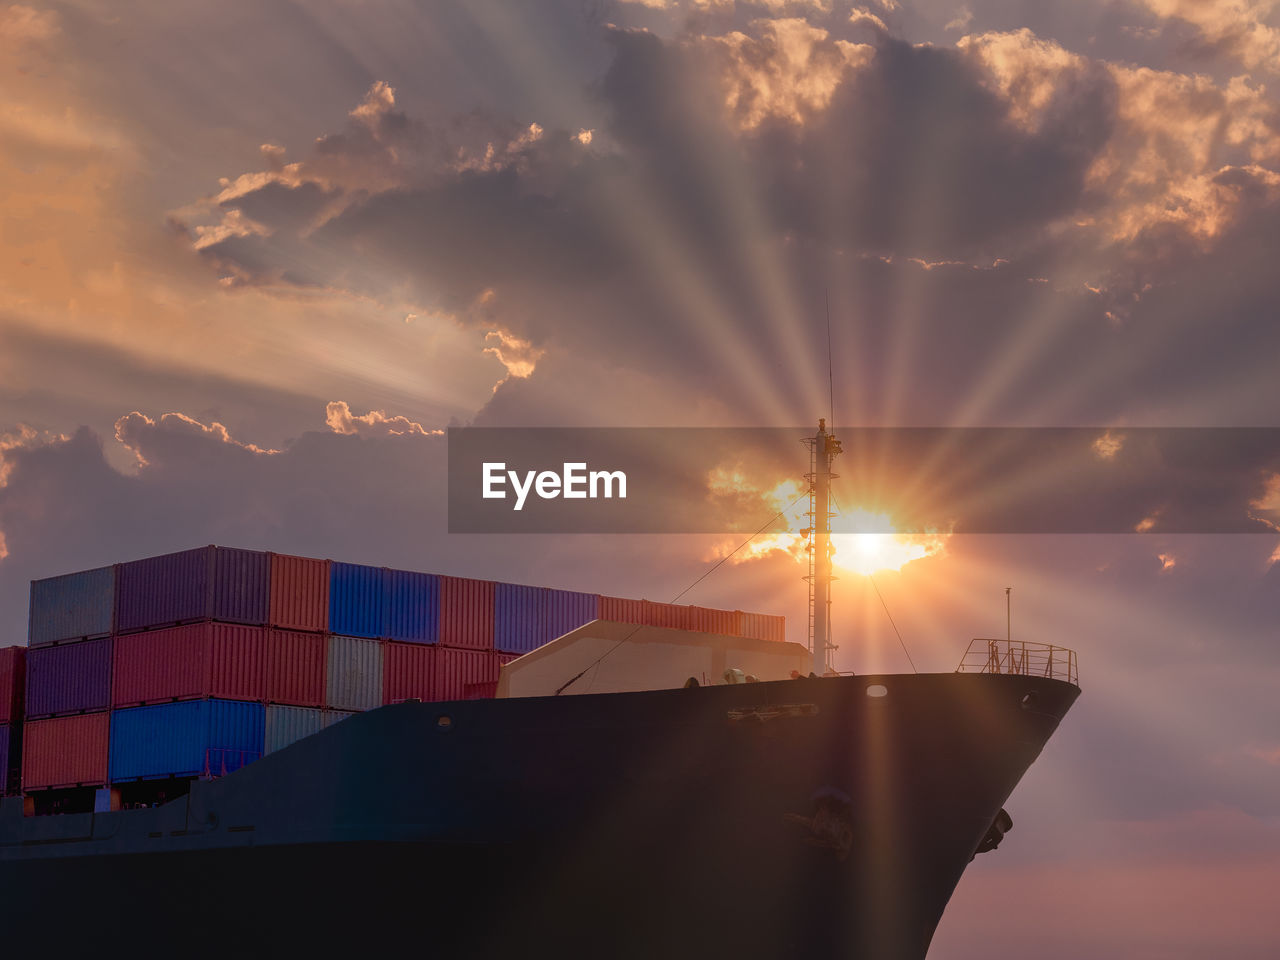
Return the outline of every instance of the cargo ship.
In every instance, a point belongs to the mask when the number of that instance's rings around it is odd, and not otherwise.
[[[352,954],[407,949],[448,957],[922,958],[954,887],[972,857],[996,848],[1012,822],[1003,805],[1079,694],[1074,653],[1048,644],[974,640],[954,673],[853,676],[830,670],[827,492],[838,444],[821,425],[812,440],[809,644],[787,643],[773,618],[740,612],[536,592],[421,579],[405,594],[403,572],[327,566],[326,598],[293,582],[297,558],[269,557],[266,596],[255,611],[235,555],[208,548],[192,559],[114,571],[110,603],[104,573],[94,602],[82,577],[82,602],[45,604],[41,596],[71,587],[35,585],[25,677],[15,667],[9,693],[26,684],[18,794],[0,800],[0,887],[6,947],[62,957],[118,947],[203,955]],[[40,650],[88,650],[83,631],[94,611],[112,649],[106,708],[31,719],[34,688],[63,675],[41,663]],[[381,704],[348,692],[371,688],[369,664],[342,643],[382,644]],[[128,652],[138,645],[181,652],[186,674]],[[269,740],[267,716],[283,731],[300,710],[311,710],[311,729]],[[260,635],[237,646],[232,615],[257,622]],[[296,637],[272,641],[273,630],[315,637],[311,655]],[[286,676],[300,662],[307,677]]]

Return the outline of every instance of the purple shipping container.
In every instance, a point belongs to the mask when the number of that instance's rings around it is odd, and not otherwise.
[[[265,624],[268,618],[270,575],[270,557],[267,553],[233,548],[212,547],[211,567],[212,604],[210,618],[221,621],[257,625]]]
[[[122,633],[204,619],[213,619],[259,625],[267,622],[270,575],[269,557],[266,553],[210,546],[121,564],[117,568],[116,599],[116,630]]]
[[[209,547],[148,558],[119,565],[117,569],[117,631],[124,632],[204,618],[209,606]]]
[[[439,605],[440,589],[439,578],[435,575],[390,569],[386,571],[388,594],[388,612],[387,635],[392,640],[434,644],[439,640]]]
[[[40,648],[27,651],[26,713],[27,718],[43,717],[103,710],[109,707],[112,641],[109,637],[100,639]]]
[[[496,650],[518,653],[530,652],[546,642],[546,632],[544,627],[547,591],[541,588],[505,583],[496,583],[494,587],[494,614],[493,645]]]
[[[599,618],[600,597],[596,594],[557,590],[548,590],[544,608],[543,643],[547,643],[592,621]]]

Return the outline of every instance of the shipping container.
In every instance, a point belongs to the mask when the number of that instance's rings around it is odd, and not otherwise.
[[[268,620],[270,625],[284,629],[320,632],[328,630],[330,574],[328,561],[272,553],[270,557],[270,596]]]
[[[547,643],[576,629],[600,617],[600,598],[597,594],[549,589],[546,593],[542,643]]]
[[[116,596],[116,631],[124,633],[206,619],[261,625],[267,621],[270,567],[268,555],[260,552],[211,546],[118,564]]]
[[[12,791],[12,779],[9,766],[10,758],[17,753],[10,748],[10,741],[12,730],[11,726],[6,723],[0,725],[0,796],[8,796]]]
[[[330,710],[326,709],[323,713],[324,719],[324,726],[327,727],[341,721],[357,715],[357,711]]]
[[[529,652],[546,642],[545,630],[547,599],[548,591],[542,588],[506,583],[495,583],[494,588],[494,611],[493,646],[496,650],[520,653]]]
[[[273,703],[315,707],[320,707],[324,704],[326,685],[325,661],[327,642],[324,635],[304,632],[273,629],[269,634],[265,648],[265,669],[263,699]]]
[[[25,674],[25,656],[28,648],[16,645],[0,648],[0,723],[19,722],[23,714]]]
[[[387,582],[384,568],[330,561],[329,630],[335,634],[373,638],[386,637],[388,606]]]
[[[240,700],[260,700],[265,698],[264,674],[268,631],[262,627],[204,621],[183,626],[115,637],[112,676],[112,705],[116,708],[181,699],[203,699],[211,697]]]
[[[384,641],[331,635],[328,640],[325,705],[339,709],[359,711],[373,709],[383,704],[384,670]]]
[[[387,570],[386,574],[388,594],[388,618],[386,630],[387,637],[393,640],[423,643],[437,643],[439,636],[440,581],[436,575],[397,570]]]
[[[23,727],[22,790],[27,791],[39,789],[85,785],[99,786],[107,782],[109,713],[97,713],[26,722]]]
[[[785,642],[785,617],[743,612],[741,618],[740,635],[775,642]]]
[[[213,699],[150,705],[112,711],[111,715],[109,776],[112,782],[145,779],[196,776],[221,776],[261,757],[264,741],[265,709],[262,704]]]
[[[691,630],[734,636],[740,635],[740,616],[736,611],[732,611],[698,606],[691,606],[687,608]]]
[[[29,618],[28,643],[31,647],[61,641],[104,636],[112,632],[114,623],[116,567],[108,566],[40,580],[32,581],[29,596]]]
[[[270,579],[270,556],[264,552],[222,547],[211,547],[211,579],[212,591],[210,617],[215,620],[263,626],[268,620]]]
[[[323,711],[318,708],[288,705],[268,704],[265,711],[264,755],[277,751],[319,731],[328,725]]]
[[[436,699],[433,695],[433,671],[435,655],[441,647],[407,643],[387,642],[385,651],[384,683],[381,702],[389,704],[409,699],[416,699],[426,701]]]
[[[443,576],[440,579],[440,622],[439,643],[450,646],[480,649],[492,649],[494,626],[494,583],[489,581]]]
[[[599,597],[599,618],[603,620],[636,624],[646,623],[644,619],[646,602],[641,600],[603,596]]]
[[[439,647],[435,649],[436,657],[433,665],[431,695],[428,699],[436,701],[471,699],[487,690],[490,684],[494,685],[495,691],[500,669],[499,654],[492,652]]]
[[[25,714],[29,719],[108,709],[111,692],[110,684],[112,637],[43,647],[27,651],[26,662]]]
[[[208,546],[195,549],[148,558],[117,565],[117,604],[116,629],[120,632],[129,632],[147,628],[206,618],[208,614],[210,593],[209,576],[210,553]]]

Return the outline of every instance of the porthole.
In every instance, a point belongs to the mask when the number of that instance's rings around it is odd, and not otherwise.
[[[453,728],[453,719],[448,715],[440,715],[437,719],[437,727],[440,732],[450,732]]]
[[[1024,710],[1034,709],[1038,702],[1038,696],[1035,690],[1027,693],[1021,698],[1020,705]]]
[[[881,684],[872,684],[867,687],[865,692],[867,696],[875,698],[885,697],[888,692],[887,687]]]

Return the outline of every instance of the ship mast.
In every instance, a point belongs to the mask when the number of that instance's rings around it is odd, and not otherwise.
[[[830,508],[830,481],[837,476],[831,472],[831,461],[842,452],[840,441],[827,433],[825,419],[820,419],[817,434],[802,441],[810,448],[810,471],[804,476],[809,483],[810,503],[810,526],[806,533],[809,539],[807,550],[809,559],[807,579],[809,587],[809,646],[812,656],[812,672],[820,677],[833,667],[833,651],[837,648],[830,642],[831,608],[830,586],[833,579],[831,557],[830,518],[834,515]]]

